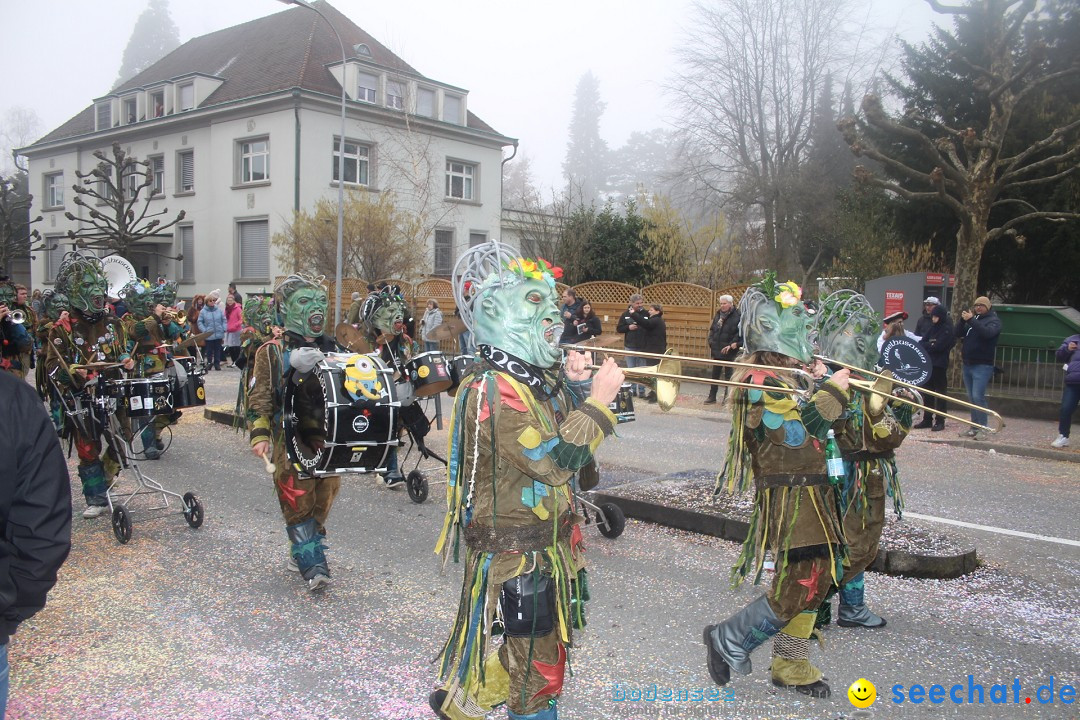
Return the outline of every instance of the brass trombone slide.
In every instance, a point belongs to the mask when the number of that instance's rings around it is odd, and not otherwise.
[[[921,396],[930,395],[972,409],[982,411],[996,419],[999,427],[993,428],[953,414],[940,412],[908,398],[888,393],[874,387],[872,383],[852,377],[849,383],[852,387],[864,393],[869,393],[887,397],[921,410],[946,417],[978,429],[995,434],[1005,427],[1005,422],[999,414],[987,408],[913,385],[901,380],[823,356],[815,355],[815,358],[827,364],[842,367],[859,374],[889,381],[895,386],[913,391]]]
[[[670,350],[663,354],[614,348],[607,348],[568,344],[560,346],[563,350],[641,357],[652,359],[669,360],[707,365],[713,365],[738,369],[769,370],[790,374],[801,378],[809,383],[816,382],[816,378],[809,372],[800,368],[777,366],[763,365],[733,361],[727,361],[673,354]],[[710,384],[718,381],[688,376],[687,381]],[[761,389],[759,385],[745,384],[748,388]],[[724,381],[729,385],[733,381]]]

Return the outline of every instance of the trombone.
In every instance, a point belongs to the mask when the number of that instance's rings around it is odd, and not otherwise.
[[[814,358],[827,364],[848,369],[861,375],[874,377],[873,383],[853,377],[849,381],[849,385],[863,393],[876,395],[895,400],[921,410],[943,416],[981,430],[995,434],[1005,427],[1005,422],[999,414],[987,408],[933,391],[927,390],[885,374],[866,370],[854,365],[815,354]],[[919,402],[883,389],[879,384],[896,386],[900,389],[914,393],[919,400],[924,395],[930,395],[972,409],[982,411],[996,420],[998,425],[995,429],[960,416],[942,412],[928,407]]]
[[[681,381],[693,382],[728,387],[761,390],[796,395],[807,400],[811,394],[815,379],[811,373],[797,368],[753,364],[676,355],[670,350],[663,354],[617,349],[602,348],[580,345],[564,345],[560,348],[566,351],[589,352],[600,352],[615,355],[642,357],[659,360],[659,364],[651,367],[623,368],[624,375],[629,379],[652,381],[657,398],[657,405],[664,412],[670,411],[675,405]],[[725,366],[746,369],[769,370],[786,373],[806,382],[806,387],[793,388],[777,386],[764,386],[754,383],[687,376],[682,373],[682,361],[711,365]],[[588,365],[588,369],[599,369],[599,365]]]

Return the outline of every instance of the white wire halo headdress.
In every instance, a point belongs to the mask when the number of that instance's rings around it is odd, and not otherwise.
[[[482,294],[495,288],[514,285],[522,281],[521,276],[508,267],[517,259],[517,254],[507,245],[501,243],[496,239],[493,239],[470,248],[459,257],[453,269],[451,280],[454,299],[462,320],[470,331],[474,331],[474,304],[481,299]]]

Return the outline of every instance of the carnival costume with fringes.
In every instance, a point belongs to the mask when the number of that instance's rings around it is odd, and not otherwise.
[[[747,372],[744,381],[760,385],[761,389],[735,389],[732,428],[725,466],[717,480],[717,493],[725,486],[729,492],[748,490],[753,480],[755,502],[747,538],[732,573],[733,586],[750,574],[756,583],[762,576],[766,552],[775,558],[775,571],[769,591],[723,623],[707,626],[704,634],[711,677],[721,686],[729,680],[731,670],[747,675],[751,670],[750,652],[774,634],[773,684],[799,689],[808,694],[828,693],[820,671],[809,663],[808,653],[816,611],[830,585],[840,578],[844,550],[836,495],[826,476],[824,445],[829,430],[844,413],[849,400],[848,393],[829,381],[810,389],[810,398],[768,389],[799,387],[792,373],[762,369]],[[773,274],[746,291],[740,303],[745,349],[751,353],[771,352],[806,364],[813,360],[808,341],[808,320],[798,286],[793,283],[776,284]]]
[[[325,443],[322,398],[307,390],[318,391],[318,382],[306,382],[313,368],[322,358],[323,332],[328,302],[321,280],[292,275],[288,277],[275,289],[274,300],[285,334],[281,339],[267,341],[257,349],[247,400],[247,417],[251,447],[261,442],[269,442],[275,468],[273,476],[275,488],[291,545],[290,556],[310,589],[317,589],[329,582],[330,575],[323,542],[326,534],[325,523],[340,487],[340,476],[310,477],[299,472],[289,458],[286,445],[283,403],[287,385],[295,383],[294,408],[298,423],[296,429],[301,441],[310,447]]]
[[[863,393],[855,393],[845,418],[838,424],[836,436],[844,458],[845,480],[841,494],[845,539],[848,549],[843,576],[838,584],[840,597],[839,624],[844,626],[883,627],[886,622],[866,607],[864,596],[864,572],[876,558],[884,522],[886,499],[891,496],[895,513],[900,517],[903,509],[903,500],[895,458],[895,450],[903,442],[911,428],[912,411],[910,405]],[[822,355],[869,371],[876,367],[878,356],[876,341],[882,322],[864,296],[848,289],[830,294],[823,302],[817,318],[818,336]],[[827,597],[819,617],[819,625],[829,623],[831,606]]]
[[[241,357],[237,365],[240,369],[241,373],[234,415],[234,425],[238,430],[245,426],[246,415],[248,404],[247,398],[254,369],[256,352],[266,342],[273,339],[273,327],[277,320],[272,296],[258,295],[251,294],[245,299],[242,310],[243,327],[241,333]]]
[[[454,277],[456,300],[466,322],[477,334],[481,358],[461,382],[449,430],[447,515],[435,552],[458,560],[464,548],[465,571],[455,624],[438,660],[443,689],[432,694],[432,704],[443,718],[480,718],[498,704],[506,703],[510,718],[556,719],[556,701],[561,691],[573,629],[584,625],[583,603],[587,598],[580,519],[573,511],[574,476],[592,457],[601,440],[612,432],[617,420],[606,407],[587,396],[590,383],[570,383],[551,367],[553,359],[528,350],[526,337],[542,328],[561,328],[555,299],[553,269],[544,262],[516,259],[494,240],[471,249],[458,261]],[[467,299],[461,291],[467,284],[480,290]],[[557,335],[546,339],[558,358]],[[495,653],[492,641],[500,635],[504,641]]]
[[[48,336],[45,357],[46,373],[59,391],[70,398],[83,389],[87,381],[79,377],[70,366],[100,362],[119,363],[131,357],[122,323],[108,312],[105,305],[106,281],[101,261],[93,256],[72,252],[64,256],[57,274],[57,293],[67,298],[70,310],[68,319],[54,321]],[[68,423],[73,431],[79,462],[78,470],[87,505],[107,506],[106,487],[120,470],[120,463],[111,450],[103,456],[100,437],[84,434],[75,423]],[[122,406],[116,412],[126,426],[126,415]],[[91,371],[87,380],[96,374]],[[109,374],[117,371],[104,371]]]

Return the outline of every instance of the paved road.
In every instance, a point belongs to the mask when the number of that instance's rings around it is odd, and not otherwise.
[[[328,524],[334,584],[322,597],[311,597],[285,568],[286,539],[269,480],[240,435],[188,412],[165,459],[145,467],[171,489],[196,491],[206,505],[206,525],[190,531],[179,514],[153,518],[137,515],[132,543],[118,546],[104,520],[76,520],[73,552],[45,609],[11,640],[12,690],[8,716],[14,720],[329,720],[430,718],[425,696],[434,683],[430,660],[437,653],[455,608],[461,570],[453,565],[443,575],[431,548],[443,515],[444,492],[436,484],[427,503],[415,506],[402,491],[386,491],[368,477],[349,477]],[[877,684],[879,696],[871,717],[1073,718],[1077,705],[1039,705],[1033,692],[1054,675],[1056,691],[1065,682],[1077,687],[1080,650],[1076,597],[1080,584],[1080,548],[977,531],[960,530],[977,542],[985,566],[963,580],[933,581],[871,576],[867,590],[872,607],[890,620],[888,628],[877,632],[829,629],[825,649],[811,651],[839,691],[828,701],[800,700],[769,686],[767,647],[755,654],[755,673],[732,683],[732,702],[616,702],[612,694],[634,688],[709,689],[700,628],[727,616],[760,592],[760,588],[729,589],[725,578],[737,550],[731,543],[631,521],[624,535],[613,542],[587,531],[592,568],[588,631],[582,634],[561,706],[563,718],[852,718],[845,687],[862,676]],[[911,442],[900,456],[910,511],[1078,540],[1076,466]],[[728,427],[722,413],[678,409],[666,416],[647,406],[602,450],[606,483],[720,466]],[[892,704],[892,685],[966,683],[969,674],[985,688],[985,706]],[[225,370],[210,376],[210,403],[227,401],[234,391],[236,375]],[[990,687],[1021,680],[1021,705],[990,705]]]

